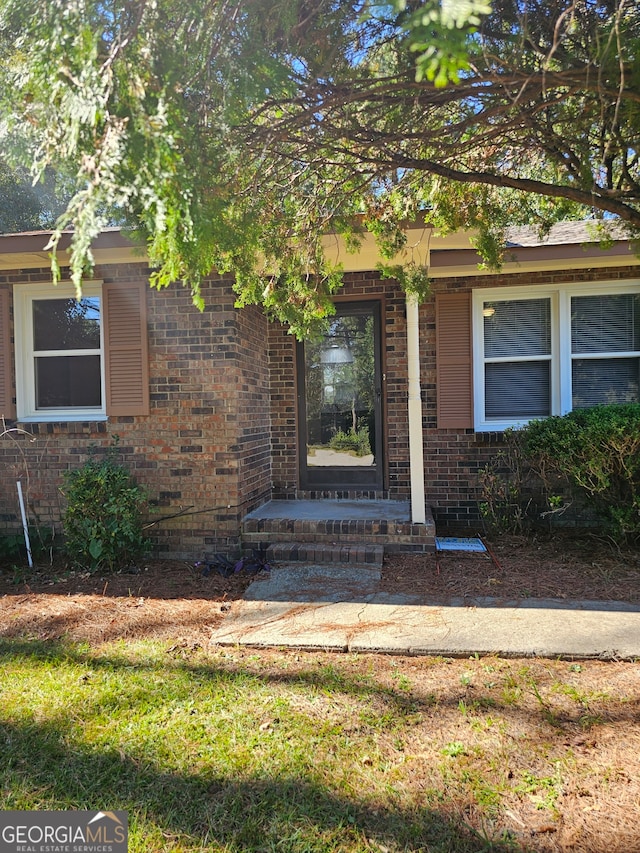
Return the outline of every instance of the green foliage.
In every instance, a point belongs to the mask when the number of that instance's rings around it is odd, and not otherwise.
[[[24,534],[21,530],[13,533],[0,536],[0,567],[26,561],[27,552]],[[31,550],[33,559],[36,560],[44,555],[54,547],[54,532],[49,528],[29,524],[28,529]]]
[[[10,233],[37,229],[40,225],[40,219],[41,207],[35,194],[29,185],[28,174],[13,171],[4,163],[0,160],[0,196],[2,200],[2,206],[0,210],[0,233]]]
[[[327,259],[323,238],[329,233],[341,235],[352,250],[366,227],[375,235],[384,260],[398,268],[392,274],[410,291],[422,297],[429,286],[424,258],[413,258],[401,225],[422,216],[444,232],[464,226],[475,230],[477,247],[489,266],[500,264],[507,224],[542,223],[609,212],[640,233],[640,163],[637,154],[640,11],[631,0],[553,6],[543,0],[518,5],[511,0],[409,3],[405,0],[254,0],[250,3],[172,0],[134,3],[124,0],[0,0],[0,145],[9,165],[37,180],[52,171],[67,181],[71,201],[57,220],[49,246],[54,254],[64,230],[71,231],[70,270],[78,291],[93,262],[91,243],[106,225],[121,224],[135,229],[149,256],[154,288],[181,281],[202,309],[201,281],[212,269],[234,275],[238,306],[259,304],[303,339],[327,321],[342,271]],[[53,257],[54,276],[62,275]]]
[[[359,457],[367,456],[372,453],[370,443],[369,428],[365,425],[356,430],[352,428],[347,432],[339,429],[332,437],[328,445],[333,449],[339,451],[348,450],[353,451]]]
[[[431,282],[428,273],[428,267],[419,265],[411,262],[403,265],[379,264],[378,269],[383,279],[393,279],[397,280],[406,292],[415,295],[420,302],[424,300],[431,294]]]
[[[14,233],[53,227],[57,216],[62,213],[68,200],[63,181],[49,170],[46,171],[41,181],[34,185],[27,169],[23,167],[11,168],[4,159],[0,157],[0,233]]]
[[[416,80],[419,82],[425,79],[434,83],[436,87],[442,88],[449,83],[459,83],[462,72],[470,72],[468,37],[477,31],[483,17],[491,13],[491,5],[483,0],[457,0],[451,1],[427,0],[403,22],[410,36],[411,50],[418,54],[416,62]],[[407,0],[396,0],[396,7],[404,11],[408,6]]]
[[[539,523],[542,517],[550,520],[566,512],[575,500],[578,509],[585,506],[595,517],[595,521],[617,539],[640,536],[640,404],[615,404],[576,410],[566,415],[531,421],[526,427],[505,431],[505,446],[480,472],[480,512],[493,529],[519,533],[526,526]]]
[[[67,503],[63,518],[66,549],[72,562],[76,565],[92,572],[118,570],[145,552],[148,543],[143,534],[141,515],[146,499],[144,492],[133,480],[128,470],[114,460],[115,448],[111,447],[102,458],[92,457],[80,468],[65,474],[63,490]]]
[[[548,481],[550,476],[568,480],[584,497],[616,537],[640,534],[640,404],[620,404],[616,405],[601,405],[586,409],[578,409],[566,415],[532,422],[522,430],[523,450],[543,479]]]

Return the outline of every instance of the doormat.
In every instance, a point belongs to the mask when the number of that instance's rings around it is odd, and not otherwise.
[[[502,571],[502,567],[493,552],[480,536],[468,538],[452,537],[435,537],[436,557],[436,564],[438,575],[440,572],[440,563],[439,556],[441,552],[468,552],[483,553],[487,555],[498,569]]]

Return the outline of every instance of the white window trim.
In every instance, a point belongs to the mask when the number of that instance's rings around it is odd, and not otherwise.
[[[18,421],[36,423],[95,421],[106,420],[105,354],[104,349],[104,299],[102,291],[102,281],[89,281],[83,283],[82,291],[84,296],[99,296],[101,301],[100,346],[101,372],[101,395],[102,405],[98,407],[84,407],[37,410],[35,400],[35,382],[33,348],[33,300],[76,298],[75,286],[69,282],[62,282],[54,286],[51,282],[14,285],[14,305],[16,376],[16,403]]]
[[[622,282],[614,280],[582,283],[566,282],[531,286],[507,287],[473,290],[472,297],[473,369],[474,399],[474,427],[477,432],[500,431],[525,425],[531,419],[519,420],[487,420],[485,416],[484,381],[484,328],[482,311],[484,302],[493,300],[497,301],[513,299],[523,300],[547,297],[551,299],[551,415],[563,415],[572,410],[571,300],[573,296],[632,294],[640,294],[640,280]]]

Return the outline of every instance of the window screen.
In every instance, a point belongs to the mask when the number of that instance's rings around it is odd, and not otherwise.
[[[484,302],[483,311],[485,364],[485,416],[487,420],[510,419],[516,420],[546,416],[551,413],[551,307],[549,298]]]
[[[36,409],[98,407],[102,404],[100,341],[100,297],[85,297],[80,300],[72,299],[51,299],[33,300],[33,326],[35,401]]]
[[[640,398],[640,357],[629,357],[629,353],[640,352],[640,297],[636,294],[614,294],[610,295],[580,296],[571,298],[572,376],[572,408],[583,408],[605,403],[639,402]],[[581,355],[590,357],[584,358],[575,357]]]

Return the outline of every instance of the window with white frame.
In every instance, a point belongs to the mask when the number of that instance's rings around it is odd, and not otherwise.
[[[18,417],[22,420],[46,421],[95,419],[105,416],[102,297],[100,284],[93,282],[83,286],[82,298],[77,300],[73,286],[64,284],[55,287],[51,284],[18,285],[14,288],[17,397]]]
[[[604,403],[640,402],[640,283],[625,285],[613,282],[584,285],[537,286],[535,290],[508,288],[475,291],[473,296],[474,362],[474,402],[476,430],[499,430],[538,418]]]

